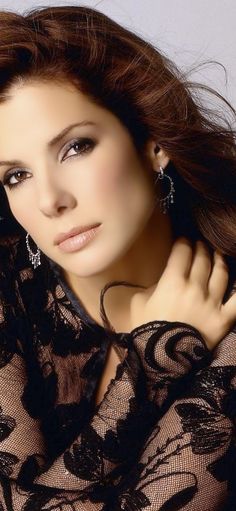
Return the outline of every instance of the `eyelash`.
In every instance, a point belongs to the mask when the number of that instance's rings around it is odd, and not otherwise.
[[[83,139],[79,138],[70,142],[61,161],[65,160],[64,156],[70,151],[70,149],[77,145],[81,148],[88,146],[88,148],[87,149],[78,151],[78,153],[71,156],[69,158],[78,156],[81,152],[83,154],[88,152],[90,149],[94,144],[94,143],[91,139],[87,138]],[[20,185],[24,182],[26,181],[26,179],[13,184],[10,183],[10,179],[20,173],[21,174],[28,173],[25,171],[21,170],[17,170],[9,174],[5,177],[3,181],[3,185],[8,187],[10,189],[15,188]]]

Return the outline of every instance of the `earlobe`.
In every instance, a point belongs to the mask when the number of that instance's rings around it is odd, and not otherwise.
[[[164,169],[168,164],[170,160],[170,159],[165,150],[161,147],[154,141],[150,141],[148,145],[149,157],[151,158],[152,166],[156,171],[158,167],[162,167]]]
[[[149,140],[146,145],[145,153],[148,160],[150,164],[151,169],[156,170],[158,170],[161,166],[164,170],[168,164],[170,160],[170,159],[164,149],[158,145],[158,143],[154,140]]]
[[[170,160],[170,159],[164,149],[159,147],[160,146],[156,146],[157,150],[156,155],[156,163],[158,166],[159,168],[160,166],[164,169],[168,164]]]

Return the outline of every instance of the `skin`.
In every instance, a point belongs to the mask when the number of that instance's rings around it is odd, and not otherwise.
[[[219,341],[235,321],[236,294],[223,306],[222,301],[228,278],[227,268],[220,254],[215,258],[213,266],[207,248],[199,241],[194,253],[188,240],[181,238],[174,243],[170,216],[162,213],[156,200],[153,183],[153,171],[165,168],[169,161],[168,155],[161,149],[155,153],[156,142],[149,139],[142,158],[138,155],[129,132],[111,112],[97,105],[67,82],[59,83],[30,81],[13,87],[5,102],[0,105],[0,160],[20,160],[21,164],[0,166],[0,179],[4,184],[12,213],[42,251],[60,266],[68,283],[87,311],[94,320],[103,325],[99,311],[99,300],[101,289],[110,281],[123,280],[146,287],[142,291],[124,286],[114,287],[106,292],[104,303],[107,316],[117,332],[128,332],[141,324],[157,319],[186,322],[198,328],[211,350]],[[79,225],[98,223],[102,224],[95,238],[81,250],[70,254],[63,253],[54,243],[55,236]],[[111,344],[101,379],[97,388],[95,401],[100,404],[111,378],[115,377],[120,358]],[[94,122],[97,126],[86,126],[74,128],[56,145],[48,147],[49,142],[68,125],[86,120]],[[88,139],[86,145],[69,149],[69,143],[83,137]],[[6,178],[17,170],[21,171],[10,178],[11,184],[21,181],[20,185],[10,189]],[[156,191],[158,197],[161,191],[159,186]]]
[[[156,141],[148,140],[143,160],[138,154],[129,133],[116,116],[106,109],[93,103],[88,97],[77,90],[70,83],[44,82],[31,81],[12,87],[7,100],[0,105],[0,160],[21,160],[21,165],[0,165],[0,179],[4,184],[12,213],[42,251],[62,268],[67,281],[91,317],[103,325],[99,312],[99,298],[101,289],[111,280],[124,280],[147,287],[154,285],[159,279],[164,269],[173,245],[172,228],[168,213],[164,215],[155,201],[153,181],[153,171],[168,164],[169,158],[162,148],[155,154]],[[108,289],[103,303],[108,317],[116,331],[131,331],[131,326],[130,304],[137,289],[123,286]],[[102,224],[100,231],[88,245],[74,253],[63,253],[54,243],[55,236],[76,226],[98,222]],[[48,149],[48,142],[71,123],[81,122],[86,120],[94,122],[97,126],[86,126],[74,128],[54,147]],[[68,150],[69,142],[82,137],[90,138],[93,145],[85,146],[88,152],[78,152],[77,146]],[[16,187],[10,188],[6,181],[8,175],[18,170],[22,172],[11,177],[10,183],[22,182]]]

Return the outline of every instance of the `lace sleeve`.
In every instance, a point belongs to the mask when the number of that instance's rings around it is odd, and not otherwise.
[[[69,491],[69,486],[65,483],[63,491],[47,486],[26,483],[28,470],[32,475],[45,464],[46,456],[43,437],[40,430],[40,423],[28,415],[22,404],[22,400],[25,384],[25,367],[20,356],[14,354],[11,359],[0,371],[0,495],[0,511],[24,511],[53,509],[68,510],[67,506],[71,505],[71,509],[78,511],[84,511],[83,499],[79,497],[77,492]],[[102,504],[90,502],[89,511],[97,511],[102,509]]]
[[[11,288],[13,275],[2,273],[0,268],[0,424],[0,511],[134,511],[144,510],[158,511],[177,510],[183,508],[187,511],[198,511],[203,508],[209,511],[218,511],[225,498],[229,473],[232,469],[232,458],[231,443],[233,424],[230,418],[235,382],[234,349],[235,333],[228,337],[215,354],[210,366],[201,369],[195,376],[185,395],[174,402],[159,421],[156,402],[146,399],[145,380],[137,362],[141,360],[135,350],[129,349],[127,357],[118,365],[115,378],[111,380],[102,402],[97,406],[91,419],[71,445],[57,459],[48,459],[40,421],[30,414],[25,405],[25,391],[28,375],[21,340],[24,330],[24,317],[15,290]],[[177,356],[187,364],[188,356],[177,351],[170,359],[175,362]],[[151,372],[150,388],[152,393],[156,375]],[[200,360],[198,353],[194,353],[193,359]],[[172,330],[173,325],[169,324],[168,329]]]
[[[101,407],[86,429],[67,451],[65,455],[53,462],[49,459],[38,415],[28,408],[26,401],[26,392],[29,378],[34,382],[34,374],[29,374],[24,352],[24,335],[30,342],[30,333],[28,329],[28,323],[17,287],[17,282],[14,278],[14,262],[13,253],[7,244],[2,244],[0,262],[0,511],[20,511],[51,510],[100,511],[103,504],[98,500],[93,502],[83,494],[83,489],[90,486],[99,476],[103,481],[103,474],[98,471],[103,469],[103,459],[101,454],[98,462],[91,467],[90,471],[86,469],[87,460],[90,454],[98,453],[102,442],[99,433],[104,428],[103,417],[107,410],[107,406]],[[81,452],[81,439],[88,443],[92,441],[89,454],[85,449]],[[45,484],[37,480],[41,473],[44,474]],[[76,466],[77,460],[81,460],[81,465]],[[40,404],[35,403],[35,411]],[[113,468],[112,462],[108,469]]]
[[[142,383],[137,375],[136,386],[127,371],[126,364],[122,363],[118,366],[116,376],[110,383],[103,400],[96,410],[91,422],[63,455],[49,464],[47,458],[39,422],[28,415],[22,401],[26,381],[25,364],[20,352],[9,350],[9,344],[4,344],[4,336],[1,331],[2,361],[0,375],[1,383],[0,387],[1,423],[0,433],[1,449],[0,455],[1,511],[54,510],[66,511],[70,508],[74,511],[124,511],[148,509],[158,511],[183,509],[194,511],[205,509],[209,511],[219,511],[225,500],[229,474],[232,470],[232,459],[231,444],[233,425],[229,415],[232,411],[232,403],[236,380],[235,355],[234,351],[235,333],[229,335],[219,347],[210,366],[199,370],[184,396],[174,402],[161,420],[156,422],[148,436],[144,435],[146,417],[145,410],[136,406],[135,395]],[[128,365],[132,368],[134,352],[130,351],[127,358]]]
[[[204,509],[208,511],[234,511],[236,499],[235,487],[236,471],[235,425],[236,409],[236,329],[228,333],[220,343],[214,352],[212,360],[209,366],[202,369],[195,375],[184,394],[175,401],[161,419],[155,425],[145,442],[137,464],[132,469],[123,486],[122,491],[118,494],[116,511],[142,510],[169,511],[173,510],[196,511]]]
[[[21,298],[15,287],[12,273],[0,266],[0,511],[10,511],[55,510],[66,511],[70,509],[74,511],[98,511],[108,509],[114,498],[113,489],[113,481],[119,481],[122,476],[129,471],[142,443],[142,433],[148,424],[148,418],[142,414],[142,408],[136,398],[139,389],[144,388],[144,383],[140,378],[139,371],[132,370],[132,379],[126,365],[122,362],[118,365],[116,375],[109,385],[103,400],[95,409],[93,416],[67,449],[57,459],[52,459],[48,454],[39,413],[35,413],[40,404],[36,402],[34,407],[27,407],[27,390],[29,379],[34,387],[34,372],[29,372],[25,356],[25,344],[30,343],[30,333]],[[134,352],[129,351],[126,361],[129,367],[133,367]],[[141,431],[137,431],[137,421],[140,425]]]
[[[3,331],[1,331],[0,404],[0,511],[58,510],[63,511],[69,509],[76,511],[100,511],[103,507],[105,493],[113,472],[125,456],[124,447],[122,443],[122,424],[125,419],[130,397],[134,395],[132,385],[127,379],[127,374],[121,372],[122,362],[118,370],[118,378],[112,381],[107,391],[105,399],[101,402],[91,420],[72,444],[63,454],[54,460],[49,460],[47,454],[43,435],[40,426],[40,421],[30,416],[25,406],[24,397],[27,380],[26,366],[23,358],[17,350],[10,350]],[[121,390],[124,385],[122,406],[119,399]],[[117,432],[120,427],[120,438]]]
[[[211,357],[211,353],[208,349],[202,336],[198,330],[192,326],[188,324],[180,322],[172,322],[161,320],[146,323],[140,326],[131,331],[130,336],[132,344],[139,356],[146,375],[146,383],[148,391],[148,398],[156,404],[160,410],[168,409],[171,402],[184,388],[189,380],[200,368],[209,364]]]

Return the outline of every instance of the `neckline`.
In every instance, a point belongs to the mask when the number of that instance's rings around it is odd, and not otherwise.
[[[62,273],[61,268],[59,265],[48,257],[47,258],[48,262],[51,269],[58,283],[63,290],[71,305],[75,311],[85,324],[94,330],[94,329],[103,333],[110,338],[112,337],[114,340],[116,337],[119,344],[121,346],[127,347],[127,342],[130,336],[130,332],[117,332],[109,330],[104,326],[101,325],[91,318],[91,317],[83,306],[79,299],[67,283]]]
[[[65,280],[61,271],[61,269],[59,265],[49,258],[48,257],[49,264],[58,281],[66,295],[76,311],[79,315],[85,322],[97,327],[105,329],[105,328],[100,325],[94,320],[91,317],[87,312],[78,298],[70,287]]]

